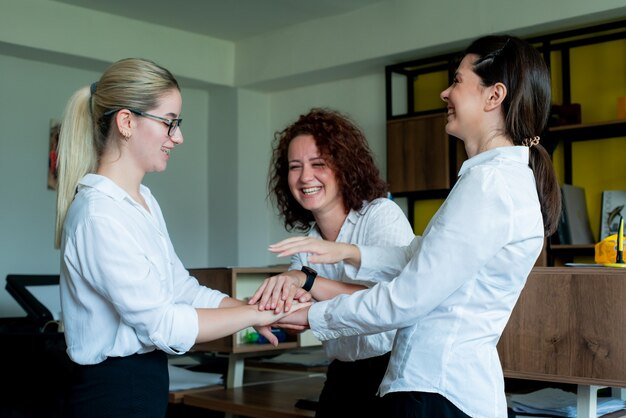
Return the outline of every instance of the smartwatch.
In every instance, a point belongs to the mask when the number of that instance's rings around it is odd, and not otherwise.
[[[305,291],[309,292],[311,289],[314,283],[317,273],[315,270],[307,266],[302,266],[301,271],[305,273],[306,275],[306,279],[305,283],[302,287]]]

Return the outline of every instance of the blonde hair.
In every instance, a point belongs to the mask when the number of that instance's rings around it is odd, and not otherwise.
[[[93,173],[97,170],[100,157],[107,146],[115,136],[110,134],[111,123],[116,110],[127,109],[147,111],[158,106],[159,99],[173,89],[181,90],[178,83],[172,74],[166,69],[149,60],[134,58],[128,58],[113,63],[103,74],[98,82],[82,88],[75,92],[66,105],[59,136],[57,168],[58,174],[55,240],[55,247],[60,248],[62,231],[67,213],[76,193],[77,184],[86,173]]]

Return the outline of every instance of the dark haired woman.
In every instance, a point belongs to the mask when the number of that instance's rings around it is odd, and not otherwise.
[[[453,84],[440,94],[448,109],[446,132],[463,140],[469,159],[462,165],[456,185],[429,224],[420,240],[403,249],[348,246],[328,242],[302,243],[289,239],[272,248],[284,254],[303,251],[319,254],[318,262],[334,262],[343,259],[359,268],[357,276],[398,276],[390,281],[380,283],[369,290],[316,303],[285,318],[293,324],[309,325],[320,340],[398,329],[388,369],[379,390],[387,405],[385,417],[461,417],[502,418],[507,416],[503,376],[496,345],[543,245],[544,237],[555,232],[560,211],[560,193],[549,155],[539,142],[550,108],[550,74],[538,51],[525,41],[509,36],[487,36],[472,42],[456,71]]]

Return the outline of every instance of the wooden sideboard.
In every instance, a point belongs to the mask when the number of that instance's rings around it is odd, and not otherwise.
[[[500,340],[498,350],[505,377],[577,384],[579,389],[579,417],[594,416],[596,390],[601,387],[613,387],[620,397],[624,397],[626,385],[626,269],[563,267],[535,267],[531,273]]]

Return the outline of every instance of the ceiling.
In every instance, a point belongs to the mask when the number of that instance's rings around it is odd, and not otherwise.
[[[169,0],[53,0],[58,2],[78,6],[129,18],[201,34],[224,40],[235,41],[288,26],[321,18],[347,13],[366,6],[388,0],[213,0],[179,0],[174,2]]]

